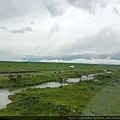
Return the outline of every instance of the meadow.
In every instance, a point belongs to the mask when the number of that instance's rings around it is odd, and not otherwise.
[[[101,73],[104,74],[95,75],[94,80],[90,80],[80,81],[77,83],[70,83],[66,86],[61,86],[57,88],[38,88],[23,90],[20,92],[9,95],[9,99],[13,101],[4,109],[0,110],[0,116],[81,116],[85,116],[89,115],[94,116],[120,116],[120,104],[119,102],[120,98],[119,94],[120,84],[120,65],[109,65],[87,64],[65,63],[57,63],[23,62],[6,62],[0,61],[0,88],[7,88],[11,89],[18,88],[35,85],[48,82],[58,82],[61,77],[65,79],[70,78],[79,78],[78,74],[85,75]],[[7,77],[11,74],[13,74],[17,81],[12,81]],[[106,69],[112,72],[106,75],[105,71]],[[17,78],[18,74],[22,76],[21,78]],[[69,68],[72,64],[75,68]],[[113,96],[116,99],[112,99]],[[99,107],[103,105],[105,107]]]

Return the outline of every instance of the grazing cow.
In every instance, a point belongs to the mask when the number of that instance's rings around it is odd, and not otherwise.
[[[107,75],[105,75],[105,78],[111,78],[111,76]]]
[[[67,79],[63,79],[65,80],[62,82],[67,83]]]
[[[16,81],[16,78],[12,78],[14,77],[10,78],[10,81]]]
[[[75,72],[78,77],[81,77],[82,75]]]
[[[26,76],[30,76],[32,74],[26,74]]]
[[[64,83],[64,84],[67,83],[67,80],[63,78],[59,78],[59,80],[61,84]]]
[[[57,73],[60,74],[62,72],[60,71]]]
[[[18,75],[17,78],[22,78],[22,75]]]
[[[59,74],[63,72],[59,71],[58,72],[54,72],[54,74]]]
[[[8,78],[13,78],[15,76],[11,74],[11,75],[8,76]]]

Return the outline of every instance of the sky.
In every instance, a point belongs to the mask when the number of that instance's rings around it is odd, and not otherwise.
[[[42,56],[54,56],[69,55],[87,53],[113,53],[120,52],[120,33],[119,35],[120,27],[120,0],[0,0],[0,60],[22,60],[22,58],[29,55]]]

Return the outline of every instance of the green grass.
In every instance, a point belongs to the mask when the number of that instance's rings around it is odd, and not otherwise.
[[[0,110],[0,116],[69,116],[92,115],[116,115],[120,115],[118,111],[119,111],[119,103],[118,101],[120,100],[119,96],[120,70],[120,66],[108,65],[100,65],[84,64],[56,63],[46,63],[20,62],[0,62],[0,73],[6,73],[10,74],[12,72],[18,72],[15,76],[16,79],[17,75],[17,74],[21,74],[22,78],[18,78],[16,82],[8,80],[8,75],[4,76],[0,76],[0,88],[7,88],[22,87],[35,85],[47,82],[58,81],[59,77],[68,78],[74,78],[79,77],[75,74],[78,73],[83,75],[87,75],[97,73],[101,73],[105,70],[107,69],[113,71],[113,73],[109,74],[102,74],[95,76],[95,80],[96,79],[100,81],[95,81],[91,80],[87,81],[81,81],[77,83],[71,84],[67,86],[56,88],[31,89],[23,90],[20,92],[9,96],[9,98],[13,101],[7,107],[7,108]],[[28,77],[28,72],[34,72],[37,71],[37,73],[33,73],[29,76]],[[74,69],[69,67],[70,65],[74,65],[75,67]],[[109,99],[113,97],[117,99]],[[108,101],[108,104],[104,105],[107,101]],[[58,73],[59,71],[63,71],[59,74]],[[100,107],[103,105],[105,107]],[[113,108],[110,110],[111,106]],[[113,94],[108,94],[111,93]],[[90,107],[90,112],[89,110]],[[92,114],[95,113],[97,114]]]
[[[103,89],[90,101],[89,105],[87,105],[85,110],[83,112],[83,116],[87,115],[88,116],[120,116],[120,84],[115,85],[117,86],[107,86]]]
[[[5,62],[1,61],[0,64],[0,73],[5,73],[9,74],[5,76],[0,76],[0,88],[7,88],[20,87],[29,86],[37,84],[40,84],[46,82],[52,81],[56,81],[60,80],[57,78],[61,77],[66,78],[70,78],[79,77],[75,74],[78,73],[83,75],[87,75],[90,74],[103,72],[105,69],[109,69],[113,71],[115,71],[120,70],[120,66],[104,65],[99,66],[99,65],[84,64],[80,64],[60,63],[46,63],[22,62]],[[22,74],[22,78],[19,79],[15,82],[9,80],[8,75],[12,73]],[[31,76],[26,76],[29,72],[33,72]],[[70,65],[74,65],[75,67],[74,69],[69,67]],[[56,74],[60,71],[64,71],[59,74]],[[37,72],[37,74],[34,74],[34,72]],[[17,77],[17,75],[14,76]]]
[[[32,75],[30,76],[22,75],[22,78],[18,78],[15,83],[15,81],[10,81],[8,77],[0,77],[0,88],[9,88],[18,87],[22,87],[34,85],[39,84],[46,82],[57,81],[58,80],[57,76],[53,76],[49,74],[47,75],[43,74],[40,74],[36,75]]]

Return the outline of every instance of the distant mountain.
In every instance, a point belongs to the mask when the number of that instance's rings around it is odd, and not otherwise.
[[[27,61],[31,61],[36,62],[34,61],[38,62],[36,61],[47,60],[68,60],[81,59],[85,59],[89,60],[96,59],[109,59],[116,60],[120,60],[120,52],[116,53],[106,53],[102,54],[88,53],[78,54],[74,55],[70,55],[56,56],[38,56],[30,55],[23,58],[21,59]]]

